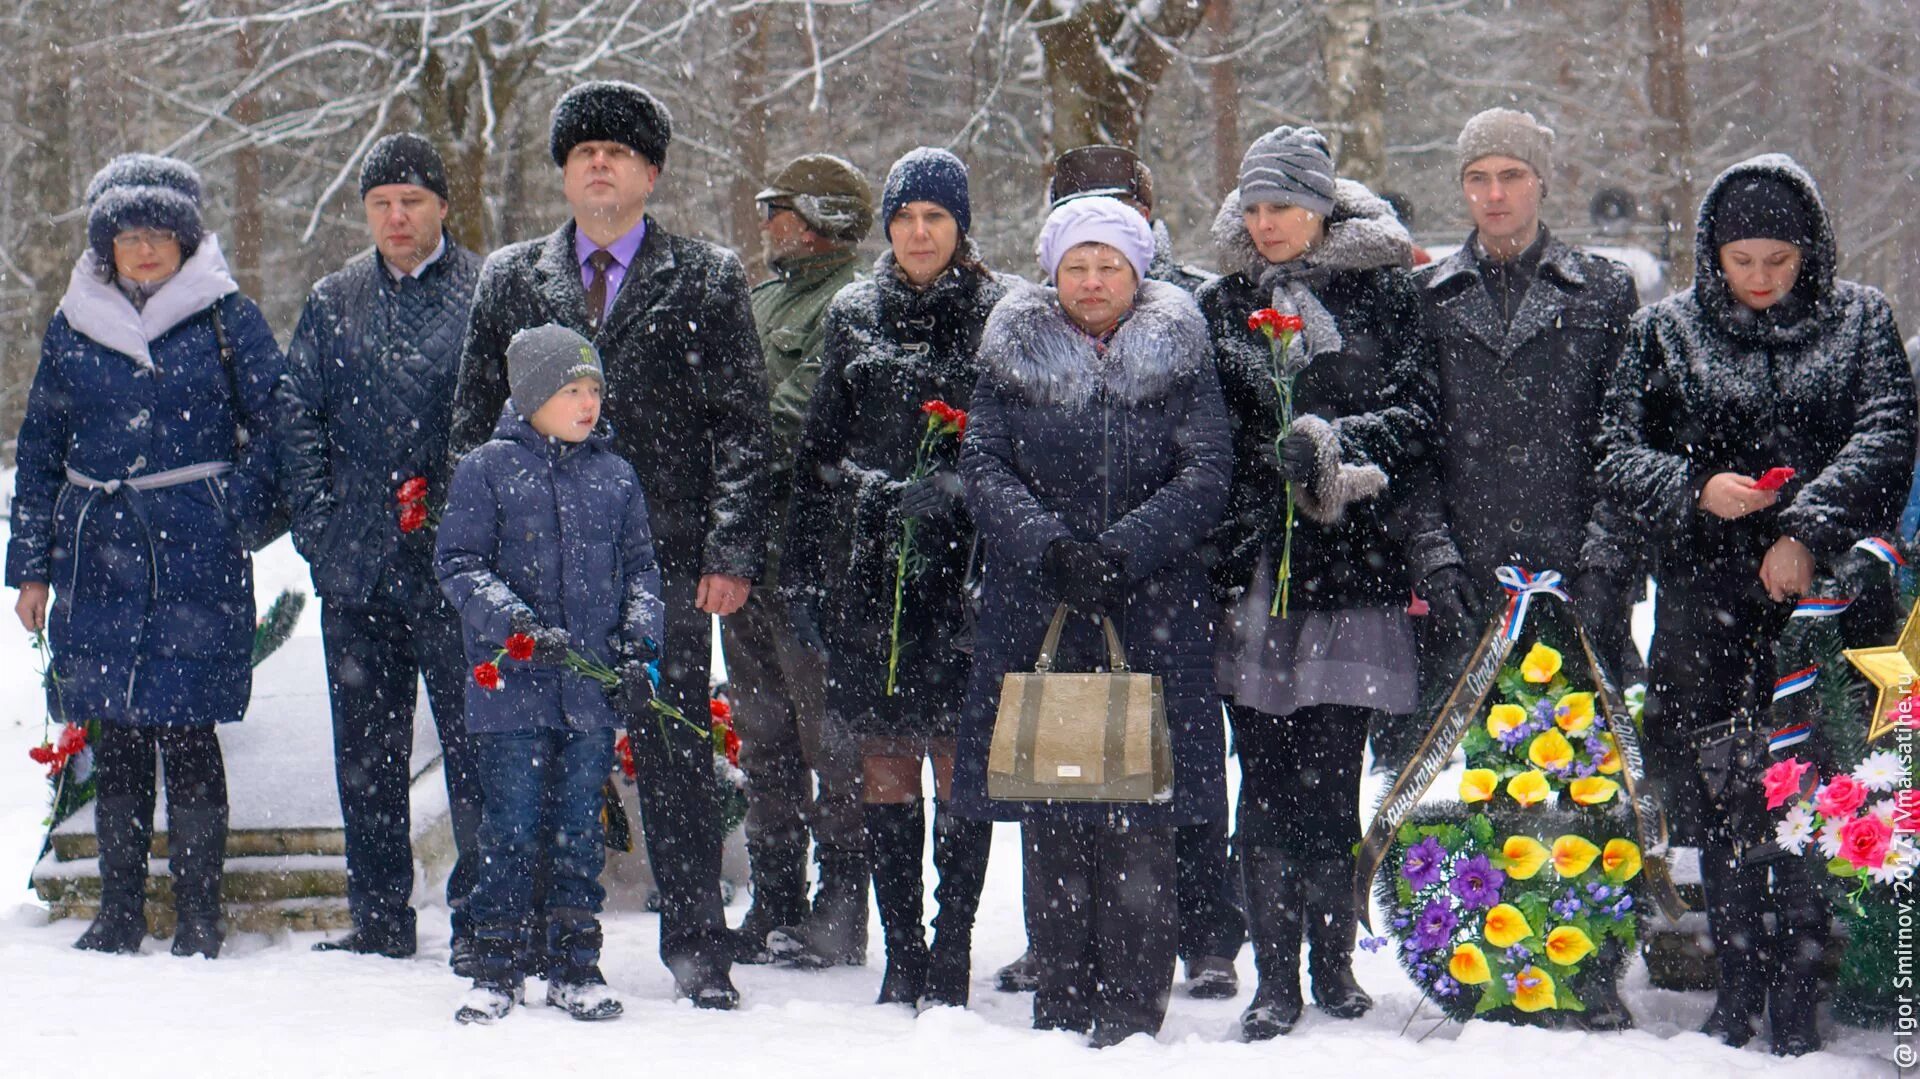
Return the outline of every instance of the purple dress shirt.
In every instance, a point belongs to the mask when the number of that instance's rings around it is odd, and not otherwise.
[[[607,269],[606,307],[598,316],[603,320],[614,303],[627,271],[643,242],[646,230],[646,222],[643,218],[635,227],[605,248],[614,258],[614,264]],[[590,255],[601,248],[576,226],[575,245],[576,259],[580,269],[583,290],[590,288],[594,271],[588,262]]]

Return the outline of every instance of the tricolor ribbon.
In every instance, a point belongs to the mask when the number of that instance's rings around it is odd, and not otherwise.
[[[1534,575],[1517,566],[1501,566],[1495,573],[1509,599],[1501,631],[1502,636],[1509,641],[1518,641],[1532,597],[1535,593],[1549,593],[1564,601],[1570,598],[1560,586],[1562,579],[1560,572],[1545,569]]]
[[[1776,703],[1813,685],[1817,679],[1819,671],[1818,666],[1811,666],[1777,679],[1771,699]]]
[[[1845,611],[1850,605],[1850,599],[1809,597],[1798,602],[1790,618],[1828,618],[1837,616]]]
[[[1862,539],[1853,544],[1853,549],[1863,550],[1896,569],[1905,568],[1905,560],[1896,547],[1886,539],[1876,536]]]
[[[1812,731],[1811,723],[1801,722],[1775,731],[1769,738],[1769,749],[1771,753],[1776,753],[1810,739]]]

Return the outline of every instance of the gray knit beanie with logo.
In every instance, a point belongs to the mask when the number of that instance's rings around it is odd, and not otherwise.
[[[558,324],[549,323],[519,331],[512,338],[507,349],[507,370],[510,393],[516,412],[529,417],[571,381],[582,378],[592,378],[605,384],[600,357],[593,344],[576,332]]]

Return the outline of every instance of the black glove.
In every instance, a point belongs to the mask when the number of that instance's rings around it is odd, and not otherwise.
[[[571,647],[571,638],[565,630],[541,625],[530,611],[516,612],[512,625],[514,632],[531,638],[536,646],[529,661],[537,665],[550,666],[561,666],[565,664]]]
[[[961,502],[963,486],[959,476],[951,470],[941,469],[921,480],[904,485],[899,495],[898,510],[901,518],[910,519],[951,514]]]
[[[1124,601],[1125,574],[1120,559],[1099,544],[1069,539],[1053,541],[1042,557],[1042,574],[1047,590],[1061,602],[1081,613],[1103,617],[1117,613]]]
[[[1282,439],[1279,454],[1279,467],[1283,479],[1298,484],[1310,484],[1315,480],[1318,469],[1318,446],[1304,431],[1294,430]]]
[[[1432,571],[1423,580],[1415,592],[1429,605],[1429,617],[1435,630],[1453,637],[1466,636],[1472,632],[1480,604],[1480,597],[1468,574],[1459,565],[1448,565]]]
[[[1833,577],[1842,597],[1856,600],[1875,586],[1885,584],[1890,580],[1889,567],[1878,558],[1864,550],[1850,549],[1836,561]]]
[[[617,670],[620,681],[617,686],[606,687],[606,692],[615,711],[623,717],[630,718],[643,715],[655,696],[654,682],[646,663],[633,659],[621,665]]]
[[[817,614],[809,601],[792,600],[787,603],[788,626],[795,639],[807,650],[817,655],[825,655],[826,646],[818,624]]]

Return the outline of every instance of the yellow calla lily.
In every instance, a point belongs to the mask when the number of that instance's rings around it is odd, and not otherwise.
[[[1549,771],[1564,770],[1571,766],[1574,758],[1574,750],[1567,738],[1559,730],[1549,729],[1533,738],[1528,747],[1528,758],[1536,767]]]
[[[1614,780],[1598,776],[1590,776],[1574,780],[1569,786],[1569,795],[1579,805],[1597,805],[1611,801],[1620,787]]]
[[[1608,879],[1618,883],[1629,881],[1639,874],[1642,868],[1642,853],[1636,843],[1623,838],[1616,838],[1608,841],[1601,856],[1602,869]]]
[[[1542,643],[1536,641],[1522,661],[1521,670],[1523,677],[1528,683],[1541,684],[1549,683],[1562,670],[1563,658],[1560,652]]]
[[[1595,716],[1595,699],[1593,693],[1570,693],[1561,697],[1555,708],[1555,721],[1559,728],[1569,734],[1581,734],[1592,726]]]
[[[1606,754],[1596,765],[1598,771],[1604,775],[1612,775],[1617,774],[1623,769],[1623,763],[1617,744],[1612,734],[1603,734],[1601,738],[1606,747]]]
[[[1565,966],[1571,966],[1578,963],[1594,951],[1594,944],[1586,933],[1574,926],[1561,926],[1551,931],[1546,938],[1546,953],[1553,962]]]
[[[1487,733],[1497,739],[1507,732],[1523,725],[1526,721],[1526,713],[1520,706],[1511,704],[1499,704],[1492,707],[1486,722]]]
[[[1544,802],[1550,794],[1550,788],[1543,774],[1536,770],[1530,770],[1515,776],[1508,781],[1506,789],[1509,795],[1521,805],[1530,807]]]
[[[1556,988],[1551,976],[1536,966],[1530,966],[1517,973],[1515,980],[1515,1006],[1525,1012],[1537,1012],[1554,1007],[1556,1000]]]
[[[1459,795],[1463,803],[1483,802],[1490,800],[1498,785],[1498,776],[1490,769],[1469,769],[1463,775],[1461,781]]]
[[[1564,878],[1577,877],[1586,871],[1600,854],[1600,849],[1584,837],[1569,834],[1561,836],[1553,842],[1552,859],[1557,873]]]
[[[1491,908],[1485,918],[1483,933],[1488,942],[1497,948],[1505,949],[1526,940],[1533,932],[1523,913],[1511,904],[1501,903]]]
[[[1504,871],[1508,877],[1520,880],[1532,879],[1550,858],[1550,853],[1546,847],[1532,837],[1516,835],[1508,838],[1503,845],[1502,852],[1508,863]]]
[[[1491,981],[1491,971],[1483,951],[1475,944],[1467,943],[1456,947],[1449,961],[1449,974],[1457,981],[1464,985],[1480,985]]]

